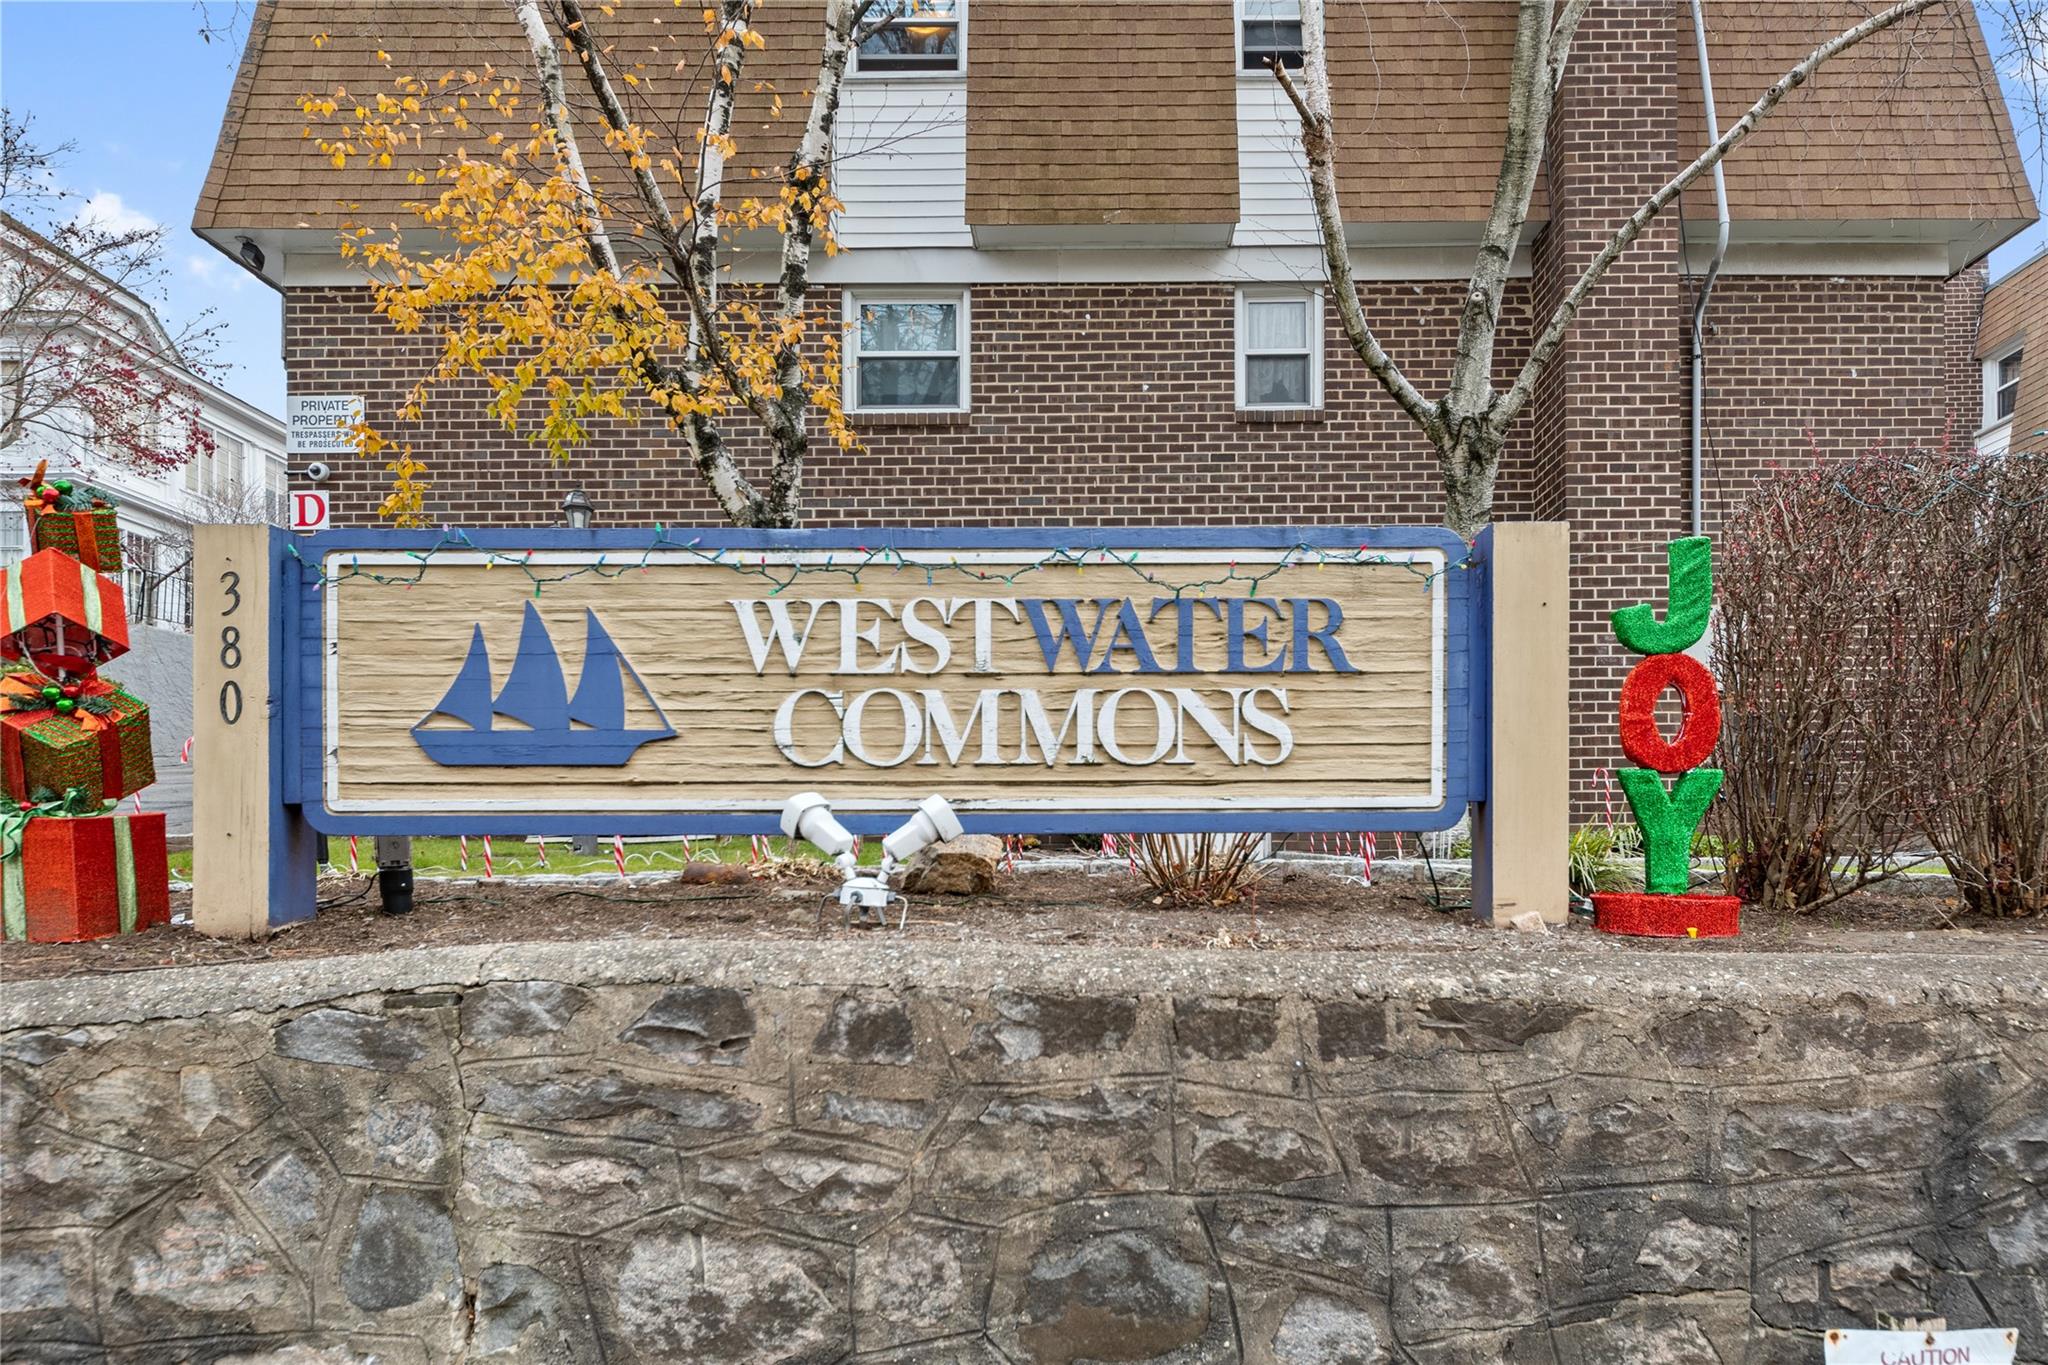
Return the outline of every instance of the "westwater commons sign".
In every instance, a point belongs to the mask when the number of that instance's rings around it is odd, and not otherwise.
[[[794,790],[829,788],[839,812],[897,813],[922,794],[941,791],[981,828],[1084,829],[1171,826],[1299,828],[1305,811],[1357,827],[1373,813],[1461,811],[1470,790],[1450,760],[1471,726],[1470,619],[1476,599],[1463,545],[1444,533],[1185,533],[873,533],[874,546],[829,533],[759,536],[617,533],[567,549],[562,536],[431,538],[418,547],[311,544],[320,573],[322,803],[333,816],[692,815],[697,829],[764,829]]]
[[[196,740],[209,933],[254,934],[312,912],[313,834],[644,835],[771,833],[791,794],[818,789],[855,833],[883,833],[927,794],[946,795],[972,831],[1030,833],[1431,830],[1475,811],[1476,906],[1565,915],[1567,536],[1561,524],[1493,527],[1471,547],[1441,529],[1321,527],[899,530],[331,531],[296,537],[258,527],[201,528]]]

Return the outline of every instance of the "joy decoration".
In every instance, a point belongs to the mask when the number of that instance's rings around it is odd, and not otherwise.
[[[128,651],[129,639],[121,588],[103,573],[121,567],[116,505],[104,492],[62,480],[45,483],[45,465],[21,482],[33,553],[0,571],[0,658],[11,662],[0,675],[0,911],[5,938],[45,942],[75,941],[131,932],[169,921],[169,895],[164,814],[114,814],[115,803],[155,781],[147,706],[118,683],[98,677],[98,667]]]
[[[1705,536],[1672,541],[1667,550],[1667,608],[1661,622],[1650,604],[1637,604],[1612,613],[1614,634],[1626,648],[1644,656],[1624,681],[1619,700],[1619,729],[1624,753],[1636,766],[1617,773],[1644,839],[1645,891],[1593,895],[1596,928],[1610,933],[1666,937],[1729,937],[1739,932],[1739,897],[1689,893],[1691,843],[1707,808],[1723,783],[1723,771],[1703,766],[1720,736],[1720,694],[1711,672],[1684,652],[1698,642],[1707,630],[1712,600],[1711,545]],[[1656,707],[1664,691],[1675,686],[1684,702],[1684,715],[1677,737],[1667,740],[1657,724]],[[1677,778],[1668,790],[1663,778]]]

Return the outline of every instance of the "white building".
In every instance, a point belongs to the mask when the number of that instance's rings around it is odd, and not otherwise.
[[[17,481],[47,460],[49,478],[85,481],[108,491],[120,506],[124,543],[123,587],[131,620],[182,630],[190,629],[191,532],[199,524],[283,519],[286,482],[285,427],[279,418],[255,408],[186,367],[165,327],[146,301],[11,217],[0,215],[0,487],[11,503]],[[147,419],[180,427],[194,415],[212,447],[179,467],[146,473],[110,458],[93,412],[48,376],[60,366],[50,356],[110,347],[139,370],[174,373],[177,394]],[[11,507],[0,507],[0,563],[18,559],[28,550],[25,518]]]

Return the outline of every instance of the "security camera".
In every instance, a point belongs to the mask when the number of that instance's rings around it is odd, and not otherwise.
[[[311,461],[304,467],[303,474],[306,479],[315,483],[324,483],[332,476],[332,468],[324,462],[318,461]]]
[[[259,274],[263,269],[265,262],[265,254],[253,240],[245,236],[237,239],[239,258]]]

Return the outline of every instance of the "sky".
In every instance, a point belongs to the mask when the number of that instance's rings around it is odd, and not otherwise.
[[[0,0],[0,97],[15,115],[30,114],[39,144],[75,143],[58,175],[90,211],[112,226],[166,224],[167,296],[152,300],[173,330],[210,307],[223,329],[219,357],[228,367],[222,386],[267,412],[282,413],[284,385],[280,355],[281,313],[278,295],[193,233],[190,225],[238,62],[246,22],[229,43],[201,41],[203,22],[225,23],[235,8],[231,0],[213,0],[204,9],[188,0]]]
[[[224,387],[257,406],[281,414],[284,388],[280,355],[281,313],[278,296],[190,231],[190,221],[214,146],[245,30],[245,18],[230,41],[203,42],[200,30],[236,18],[235,0],[0,0],[0,97],[17,115],[28,112],[43,143],[73,142],[62,178],[90,209],[115,226],[151,221],[169,225],[167,298],[158,305],[174,329],[210,307],[223,330],[219,359],[227,364]],[[1992,255],[1994,277],[2028,259],[2048,241],[2048,231],[2037,224]],[[1994,51],[2003,47],[2001,33],[1988,33]],[[2016,93],[2009,97],[2016,117],[2024,106]],[[2041,167],[2032,164],[2038,194]]]

